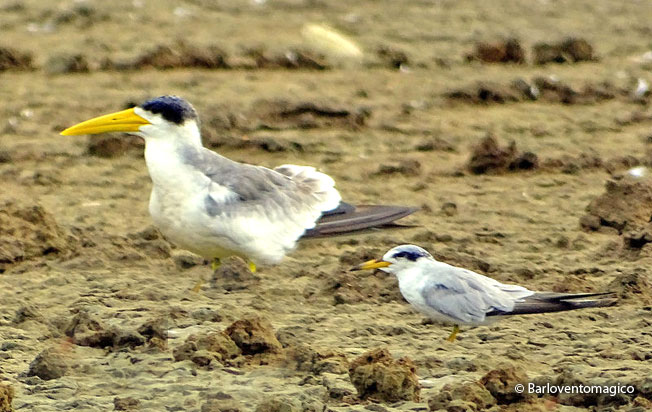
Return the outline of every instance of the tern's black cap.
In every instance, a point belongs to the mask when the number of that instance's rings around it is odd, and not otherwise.
[[[422,257],[432,257],[428,252],[421,248],[413,245],[405,245],[397,248],[396,252],[390,257],[395,258],[405,258],[410,261],[415,261]]]
[[[166,120],[181,126],[186,120],[192,119],[197,120],[198,117],[196,112],[192,105],[182,98],[175,96],[161,96],[147,101],[139,106],[143,109],[155,114],[159,114]]]

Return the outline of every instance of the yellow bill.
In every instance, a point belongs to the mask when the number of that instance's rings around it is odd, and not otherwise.
[[[381,260],[373,259],[356,266],[351,269],[351,271],[364,270],[376,269],[390,266],[392,264],[389,262]]]
[[[88,120],[66,129],[60,135],[75,135],[96,134],[108,132],[131,132],[138,131],[141,126],[152,124],[134,112],[134,108],[130,108],[122,111],[105,115]]]

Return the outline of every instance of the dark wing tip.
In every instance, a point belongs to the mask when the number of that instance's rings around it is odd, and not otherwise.
[[[394,222],[419,210],[419,208],[406,206],[382,205],[363,205],[353,206],[347,203],[342,202],[338,208],[323,213],[321,218],[317,222],[316,227],[305,232],[303,237],[313,237],[332,236],[342,234],[358,232],[374,228],[390,228],[411,227],[411,226],[396,224]]]

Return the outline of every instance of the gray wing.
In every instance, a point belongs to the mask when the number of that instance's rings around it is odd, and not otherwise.
[[[520,286],[514,285],[507,285],[469,270],[444,264],[438,263],[436,273],[422,290],[422,296],[428,306],[441,313],[462,323],[476,324],[484,322],[487,314],[493,311],[511,311],[516,301],[534,293]]]
[[[333,188],[332,179],[310,167],[294,166],[287,165],[273,170],[263,167],[239,163],[226,158],[210,150],[203,148],[188,147],[183,149],[184,162],[195,168],[211,180],[216,186],[209,189],[211,197],[207,201],[207,211],[213,215],[234,213],[240,213],[251,208],[255,209],[264,208],[269,211],[279,208],[284,213],[306,207],[318,208],[320,212],[335,208],[339,202],[335,203],[330,199],[337,191]]]
[[[340,201],[340,196],[331,178],[311,167],[286,165],[273,170],[263,167],[243,164],[235,162],[205,148],[183,147],[181,155],[184,162],[206,177],[207,186],[204,198],[205,213],[211,217],[209,230],[217,236],[228,238],[233,246],[248,256],[259,256],[259,261],[275,263],[289,250],[293,248],[298,238],[308,229],[314,227],[315,223],[324,211],[336,208]]]

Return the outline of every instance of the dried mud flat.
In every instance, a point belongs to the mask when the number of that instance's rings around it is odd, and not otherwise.
[[[641,167],[652,165],[652,111],[645,83],[652,80],[649,42],[652,8],[647,2],[565,1],[527,3],[456,1],[423,2],[247,1],[66,1],[10,0],[0,2],[0,98],[0,297],[0,411],[116,410],[179,411],[369,411],[594,410],[643,411],[652,409],[652,183]],[[407,221],[416,228],[305,242],[279,266],[251,274],[236,260],[212,274],[205,262],[170,245],[152,226],[146,210],[150,185],[139,140],[124,136],[77,138],[57,136],[65,126],[163,94],[178,94],[193,102],[201,115],[205,144],[234,160],[271,166],[287,163],[315,165],[334,177],[345,199],[357,203],[402,203],[423,208]],[[380,273],[349,274],[347,268],[401,243],[416,243],[430,250],[437,258],[534,289],[562,291],[615,291],[621,297],[618,307],[509,319],[492,326],[464,330],[455,345],[444,341],[450,328],[426,322],[401,299],[394,280]],[[299,37],[303,24],[325,22],[349,36],[364,50],[364,57],[352,63],[315,50]],[[517,395],[512,388],[519,382],[596,385],[633,385],[634,393],[616,395]],[[203,278],[199,293],[191,290]]]

